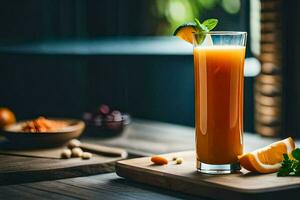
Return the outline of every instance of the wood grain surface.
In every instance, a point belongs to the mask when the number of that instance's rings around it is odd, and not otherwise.
[[[251,173],[245,170],[243,170],[239,173],[227,175],[207,175],[196,172],[195,163],[195,156],[193,151],[188,151],[186,152],[182,152],[167,154],[163,155],[170,160],[168,165],[158,166],[152,164],[149,157],[131,159],[117,162],[116,171],[119,176],[143,183],[154,185],[159,187],[190,194],[211,197],[218,199],[248,199],[252,198],[259,199],[279,199],[284,197],[287,193],[290,195],[295,194],[299,194],[300,190],[300,177],[277,177],[276,174],[267,174],[263,175]],[[180,165],[176,165],[172,160],[174,156],[183,158],[184,162]]]
[[[22,183],[31,181],[48,180],[59,179],[73,177],[84,176],[101,173],[114,171],[115,162],[126,157],[112,157],[94,154],[92,158],[88,160],[84,160],[80,158],[63,159],[55,158],[49,158],[50,154],[57,152],[55,150],[51,150],[51,153],[47,153],[48,158],[23,156],[9,155],[0,155],[0,161],[1,165],[0,170],[0,185],[5,185],[9,184]]]
[[[214,195],[210,198],[195,196],[169,190],[163,188],[150,186],[119,177],[113,172],[104,174],[64,179],[43,181],[9,185],[4,185],[0,186],[0,199],[10,200],[11,199],[53,199],[57,200],[64,199],[114,199],[131,200],[135,199],[148,200],[158,200],[199,199],[197,200],[211,199]],[[114,146],[125,148],[130,154],[147,156],[148,155],[179,151],[192,150],[194,147],[194,128],[165,123],[135,119],[120,137],[107,140],[100,138],[85,138],[81,140],[90,143]],[[260,135],[244,133],[245,151],[251,151],[279,140],[278,138],[270,138],[260,137]],[[1,160],[0,167],[5,166],[4,162],[11,159],[16,160],[15,165],[12,161],[8,161],[12,167],[24,165],[23,169],[31,165],[30,161],[25,162],[26,158],[11,156]],[[292,197],[293,193],[286,192],[284,199],[287,197]],[[273,199],[283,197],[274,192]],[[51,163],[53,159],[47,159],[43,162]],[[300,146],[300,142],[296,141],[296,146]],[[255,198],[251,199],[259,199],[255,193]],[[198,187],[199,191],[204,188]]]
[[[17,149],[13,147],[7,148],[3,148],[2,144],[6,142],[1,143],[0,141],[0,154],[5,155],[23,156],[35,158],[45,158],[60,159],[62,151],[68,147],[64,146],[48,148],[43,148],[21,149]],[[126,158],[128,154],[126,150],[121,148],[104,146],[105,145],[87,143],[83,142],[85,143],[81,143],[80,148],[84,151],[94,153],[94,155],[101,155],[109,157],[119,157]]]
[[[10,200],[11,199],[52,199],[56,200],[63,199],[121,199],[129,200],[138,199],[145,200],[152,199],[169,200],[188,199],[197,200],[211,199],[215,194],[208,198],[185,194],[180,192],[169,190],[159,187],[155,187],[133,181],[119,177],[114,173],[108,173],[90,176],[87,176],[86,171],[82,172],[82,177],[61,179],[60,174],[53,175],[44,177],[40,177],[33,182],[29,182],[31,179],[25,179],[19,174],[18,178],[7,175],[12,169],[20,167],[34,171],[34,167],[40,160],[33,163],[25,157],[17,156],[5,156],[5,159],[0,159],[0,170],[3,166],[3,170],[7,174],[6,178],[14,178],[11,180],[2,180],[0,188],[0,199]],[[135,119],[120,137],[106,140],[102,138],[82,138],[81,142],[86,142],[96,144],[115,146],[125,149],[132,155],[144,155],[161,154],[170,152],[190,150],[194,149],[194,128],[171,124],[151,121],[139,120]],[[251,151],[269,144],[280,139],[277,138],[266,138],[259,135],[244,133],[245,151]],[[49,167],[58,164],[53,163],[57,159],[43,159],[41,163],[45,164],[50,162]],[[282,198],[277,192],[272,192],[273,199]],[[286,192],[284,198],[292,197],[293,193]],[[76,176],[80,174],[80,170],[73,169]],[[67,169],[68,176],[71,176],[71,170]],[[95,165],[96,170],[100,173],[100,169]],[[299,141],[296,141],[296,146],[300,146]],[[57,176],[59,180],[52,180]],[[59,173],[64,173],[62,168]],[[196,187],[200,190],[204,187]],[[255,199],[259,199],[255,193]],[[23,174],[29,172],[24,170]],[[29,174],[23,176],[28,178]],[[179,189],[185,186],[178,186]],[[104,167],[104,172],[108,169]],[[192,161],[192,166],[194,165],[194,161]],[[235,199],[231,197],[227,199]]]
[[[202,200],[207,199],[166,190],[126,180],[117,176],[115,173],[107,173],[103,174],[84,177],[71,178],[60,180],[46,181],[14,185],[4,186],[0,186],[0,199],[11,200],[31,200],[35,199],[39,200],[43,199],[56,200],[73,200],[84,199],[91,200],[89,199],[110,200],[182,200]]]

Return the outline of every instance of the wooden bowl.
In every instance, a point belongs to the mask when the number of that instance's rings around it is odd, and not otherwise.
[[[11,143],[15,143],[19,145],[42,146],[56,146],[61,145],[67,142],[72,139],[77,138],[81,135],[85,127],[85,123],[81,120],[69,119],[52,119],[51,120],[63,121],[67,123],[67,126],[58,130],[54,132],[44,132],[38,133],[28,132],[22,131],[22,128],[27,121],[23,121],[7,126],[1,131],[3,136],[7,138]]]

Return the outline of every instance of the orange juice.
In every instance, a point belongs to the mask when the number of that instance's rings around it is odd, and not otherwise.
[[[214,45],[216,46],[194,47],[194,66],[195,88],[195,117],[196,139],[196,146],[197,160],[207,164],[229,164],[238,162],[238,155],[243,154],[243,87],[244,77],[243,79],[245,50],[245,46],[221,45],[223,46]]]

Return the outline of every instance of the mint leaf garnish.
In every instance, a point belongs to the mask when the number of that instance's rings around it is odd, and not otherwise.
[[[218,20],[216,19],[208,19],[206,20],[202,23],[209,31],[213,29],[217,26],[218,22]]]
[[[283,160],[282,165],[280,169],[277,174],[277,176],[300,176],[300,148],[297,148],[293,150],[292,153],[291,153],[294,159],[290,159],[288,155],[287,154],[283,154]]]
[[[292,156],[296,159],[300,161],[300,149],[298,148],[292,151]]]
[[[200,22],[196,17],[194,20],[197,26],[199,32],[200,31],[209,32],[209,30],[205,25],[200,23]]]
[[[206,20],[202,23],[196,18],[195,17],[194,22],[195,22],[197,31],[195,37],[196,35],[196,41],[198,45],[202,43],[205,39],[205,33],[207,33],[216,27],[218,23],[218,20],[216,19],[208,19]]]

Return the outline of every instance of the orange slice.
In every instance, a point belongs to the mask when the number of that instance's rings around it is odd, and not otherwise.
[[[184,24],[180,26],[175,30],[174,35],[175,36],[179,37],[179,38],[188,42],[192,44],[193,44],[193,33],[196,32],[196,24],[192,22],[190,22],[185,24]]]
[[[281,166],[281,162],[283,161],[283,154],[290,154],[295,147],[295,145],[293,140],[290,136],[289,138],[273,143],[267,146],[252,152],[246,153],[240,156],[239,157],[240,164],[246,169],[250,171],[262,173],[271,173],[275,172],[279,170]]]

